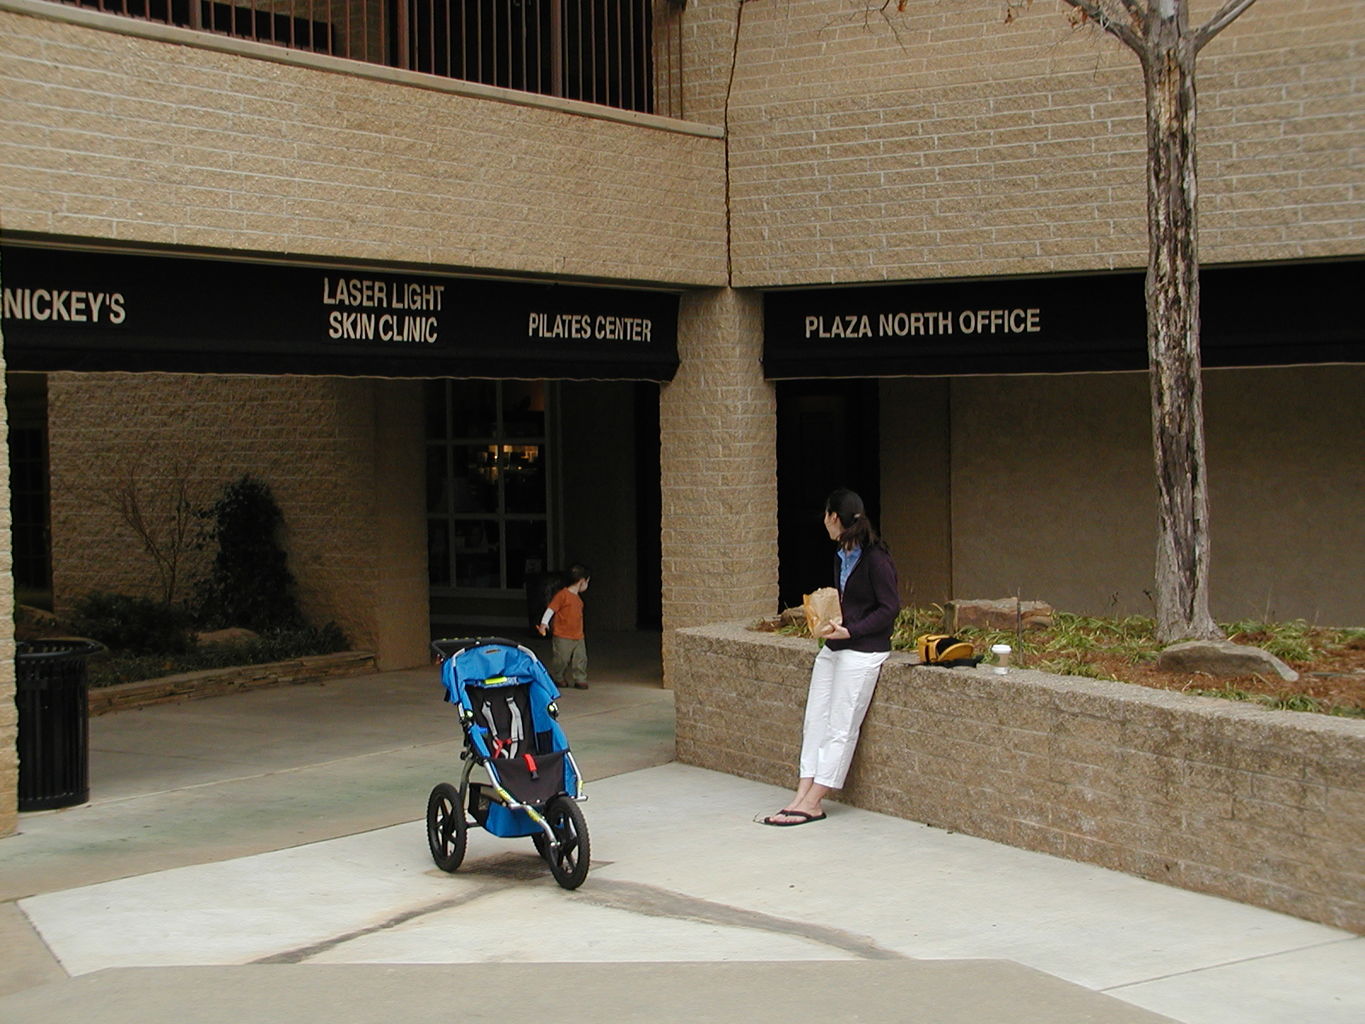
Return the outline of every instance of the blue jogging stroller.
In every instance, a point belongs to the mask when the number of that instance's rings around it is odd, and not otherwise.
[[[426,820],[429,849],[437,866],[448,873],[458,869],[466,853],[468,828],[473,824],[501,837],[530,837],[560,886],[573,890],[586,880],[590,858],[589,833],[578,801],[584,799],[580,776],[557,718],[557,688],[543,665],[530,650],[514,641],[494,637],[438,640],[431,644],[438,654],[445,699],[456,706],[464,736],[460,784],[438,783],[429,796]],[[487,782],[470,781],[476,765],[487,775]]]

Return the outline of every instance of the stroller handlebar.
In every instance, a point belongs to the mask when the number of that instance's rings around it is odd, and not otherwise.
[[[493,644],[519,648],[523,646],[519,641],[497,636],[444,638],[431,641],[431,646],[442,661],[464,650],[478,646]]]

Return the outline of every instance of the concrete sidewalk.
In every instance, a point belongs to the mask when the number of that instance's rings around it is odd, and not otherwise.
[[[458,731],[430,670],[391,673],[120,713],[92,721],[92,804],[21,817],[21,835],[0,841],[0,1019],[7,1022],[504,1020],[509,1013],[551,1013],[561,1020],[786,1021],[809,1015],[834,1020],[1139,1024],[1169,1019],[1194,1024],[1353,1024],[1365,1017],[1365,939],[1294,918],[852,808],[833,807],[829,820],[786,830],[753,824],[753,816],[781,807],[786,791],[672,762],[672,695],[657,688],[656,636],[640,650],[596,659],[593,688],[562,697],[563,722],[587,779],[593,866],[586,885],[571,894],[556,886],[528,840],[503,840],[473,829],[465,866],[449,876],[431,864],[420,819],[432,784],[458,776]]]

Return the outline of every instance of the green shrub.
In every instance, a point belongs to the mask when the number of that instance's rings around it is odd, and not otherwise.
[[[92,662],[89,671],[90,685],[95,687],[140,681],[178,673],[267,663],[348,650],[348,639],[335,623],[321,627],[306,627],[268,631],[257,637],[224,643],[202,644],[181,653],[150,653],[132,654],[115,651],[108,656]]]
[[[287,555],[276,539],[284,518],[267,484],[248,475],[225,487],[219,499],[203,513],[214,522],[206,532],[206,543],[216,543],[218,549],[208,575],[195,585],[196,619],[203,629],[243,627],[260,632],[300,627],[303,621],[293,592],[294,580],[287,567]]]
[[[191,617],[187,610],[148,598],[105,592],[93,592],[76,601],[69,622],[71,633],[98,641],[111,649],[139,655],[149,654],[181,653],[193,649],[194,640],[190,632]]]

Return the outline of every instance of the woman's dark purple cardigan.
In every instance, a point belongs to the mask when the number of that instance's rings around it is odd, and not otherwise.
[[[864,549],[844,586],[841,596],[844,626],[851,635],[848,640],[828,640],[825,645],[834,650],[849,649],[864,652],[889,651],[892,629],[900,607],[896,569],[888,551],[879,544]],[[834,578],[837,586],[840,568],[837,552],[834,558]]]

